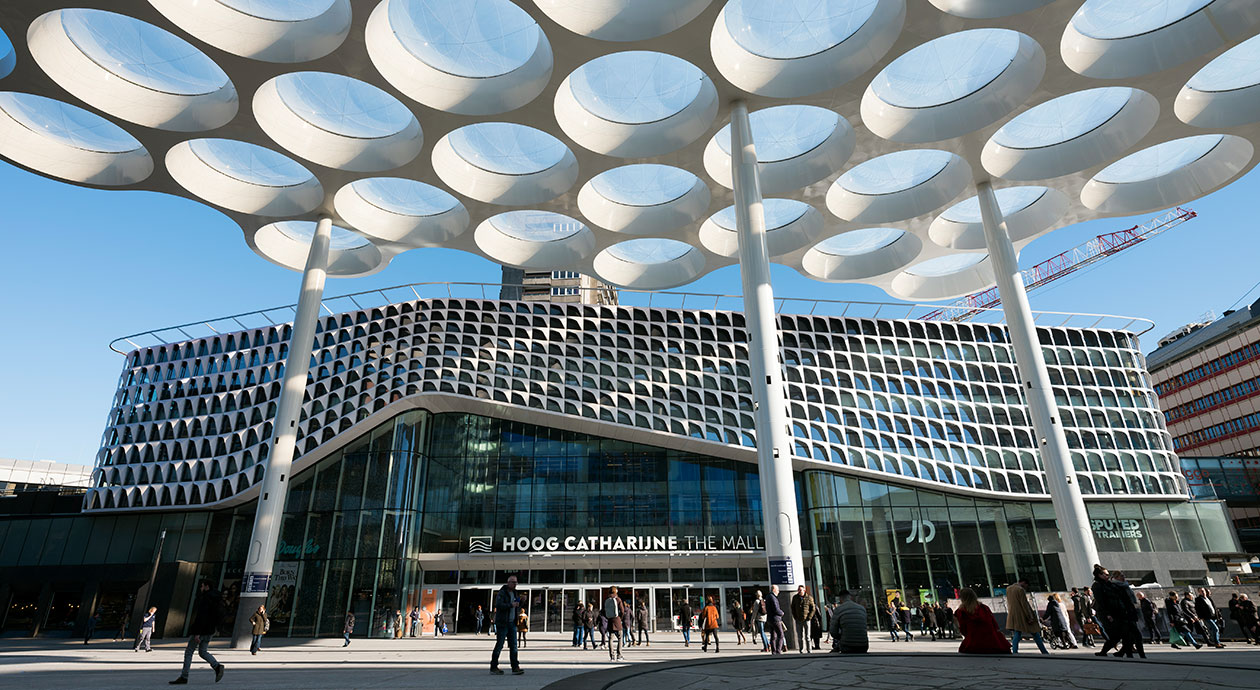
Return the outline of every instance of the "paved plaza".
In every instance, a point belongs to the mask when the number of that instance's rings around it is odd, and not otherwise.
[[[896,643],[872,639],[872,655],[863,658],[832,655],[769,657],[758,652],[759,646],[735,646],[728,632],[721,656],[701,653],[698,643],[685,649],[678,635],[662,636],[649,648],[627,648],[624,663],[610,665],[605,652],[572,650],[567,635],[539,635],[522,652],[523,676],[491,677],[486,670],[492,639],[463,635],[437,639],[357,640],[346,650],[338,638],[307,641],[268,640],[270,646],[257,656],[219,644],[212,651],[228,669],[220,687],[285,689],[356,688],[492,688],[573,690],[607,688],[611,690],[778,687],[817,690],[836,687],[875,688],[1089,688],[1093,690],[1250,687],[1260,667],[1260,649],[1235,643],[1224,650],[1175,651],[1163,646],[1153,648],[1150,662],[1094,659],[1088,651],[1058,652],[1048,660],[1024,653],[1017,657],[959,657],[956,641]],[[49,688],[137,689],[163,686],[178,675],[184,646],[174,639],[157,645],[152,653],[133,653],[130,642],[95,641],[87,647],[75,640],[8,638],[0,640],[0,687],[34,690]],[[195,659],[190,685],[212,686],[214,677],[204,662]]]

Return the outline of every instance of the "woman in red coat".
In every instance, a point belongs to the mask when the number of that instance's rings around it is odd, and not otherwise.
[[[999,628],[990,609],[979,601],[974,591],[968,588],[964,588],[959,591],[960,606],[955,614],[963,639],[958,651],[962,653],[983,654],[1010,654],[1010,644]]]

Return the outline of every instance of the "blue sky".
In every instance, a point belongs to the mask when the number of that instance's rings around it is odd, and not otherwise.
[[[161,194],[88,190],[45,179],[0,162],[0,199],[6,258],[0,276],[0,303],[5,325],[0,343],[0,457],[92,464],[124,358],[106,347],[117,336],[170,325],[295,302],[299,277],[252,254],[232,220],[205,205]],[[1260,241],[1251,212],[1260,189],[1260,173],[1252,173],[1228,187],[1188,205],[1200,214],[1197,219],[1113,258],[1102,266],[1033,292],[1033,309],[1123,314],[1145,317],[1157,323],[1142,344],[1148,352],[1160,336],[1210,310],[1221,313],[1260,280]],[[457,251],[426,249],[403,254],[381,273],[367,278],[328,281],[328,296],[420,281],[499,281],[497,264]],[[1060,229],[1026,247],[1020,259],[1025,268],[1099,234],[1128,227],[1157,214],[1144,214],[1133,219],[1106,219]],[[816,283],[787,268],[774,266],[775,295],[845,300],[894,301],[876,287]],[[728,266],[682,289],[687,291],[738,294],[738,269]]]

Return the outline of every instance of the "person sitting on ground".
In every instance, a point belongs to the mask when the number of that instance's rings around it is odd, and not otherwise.
[[[1012,647],[999,628],[991,610],[978,600],[976,593],[971,588],[963,588],[957,593],[961,604],[954,612],[954,618],[963,637],[958,653],[981,654],[1009,654]]]
[[[830,634],[833,646],[832,651],[844,654],[855,654],[866,653],[869,648],[867,628],[867,613],[865,608],[855,600],[849,590],[842,590],[837,594],[840,604],[835,607],[831,619]]]

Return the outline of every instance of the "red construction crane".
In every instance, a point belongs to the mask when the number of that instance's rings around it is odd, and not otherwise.
[[[1158,235],[1196,217],[1197,213],[1190,209],[1178,207],[1143,224],[1121,231],[1100,235],[1092,239],[1021,272],[1026,291],[1029,291],[1072,274],[1088,266]],[[960,321],[1000,303],[999,289],[995,286],[986,290],[969,295],[923,317],[929,320],[941,320]]]

